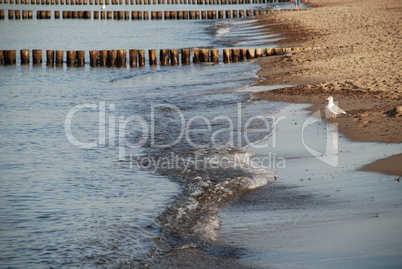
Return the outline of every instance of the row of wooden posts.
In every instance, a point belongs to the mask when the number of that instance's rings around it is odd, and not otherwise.
[[[220,10],[218,11],[214,10],[192,11],[62,11],[62,12],[55,10],[53,18],[58,19],[62,18],[65,19],[92,19],[136,20],[176,20],[195,20],[235,18],[255,16],[267,14],[267,10]],[[34,12],[31,10],[8,10],[8,20],[33,19]],[[36,19],[52,19],[52,12],[49,10],[36,10]],[[6,19],[4,10],[0,10],[0,20]]]
[[[289,0],[281,0],[277,1],[273,0],[0,0],[0,4],[7,4],[38,5],[101,5],[105,4],[106,5],[149,5],[180,4],[205,5],[222,5],[245,4],[263,4],[275,2],[286,2]]]
[[[213,63],[218,64],[220,61],[219,49],[171,49],[163,49],[159,50],[159,62],[157,55],[158,51],[152,49],[148,51],[148,61],[150,66],[161,65],[189,65],[191,61],[195,64],[204,63]],[[89,63],[91,67],[127,67],[127,62],[130,67],[146,66],[146,50],[129,49],[127,58],[127,50],[93,50],[89,51]],[[278,48],[256,49],[244,49],[237,48],[233,49],[222,49],[223,63],[239,62],[244,60],[280,54],[285,51],[298,50],[303,50],[300,48]],[[64,63],[71,67],[81,67],[86,65],[86,53],[83,49],[78,51],[72,50],[66,51],[66,53],[62,50],[46,50],[46,64],[49,66],[63,66]],[[34,65],[43,63],[43,53],[41,49],[33,49],[31,58],[29,49],[20,50],[20,61],[21,65],[30,64],[30,60]],[[17,50],[0,50],[0,65],[15,65],[17,62]]]

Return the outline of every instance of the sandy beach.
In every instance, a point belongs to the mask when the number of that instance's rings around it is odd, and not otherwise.
[[[310,10],[298,12],[277,12],[272,16],[266,16],[258,23],[267,25],[285,37],[280,43],[284,47],[320,47],[314,49],[292,52],[259,60],[261,81],[255,84],[261,91],[255,94],[255,99],[293,103],[274,116],[285,118],[278,125],[275,141],[266,141],[266,149],[254,149],[262,156],[272,154],[286,159],[286,168],[277,170],[279,178],[276,182],[245,195],[226,208],[222,214],[223,226],[221,232],[220,242],[243,250],[242,261],[251,267],[262,268],[400,268],[402,264],[401,194],[402,190],[400,183],[402,156],[402,118],[401,57],[397,52],[401,46],[400,25],[402,2],[393,0],[385,1],[318,0],[312,2]],[[349,115],[327,120],[315,118],[323,114],[326,97],[333,95],[340,107],[347,111]],[[274,90],[263,91],[264,87],[273,85],[298,85]],[[325,162],[325,158],[332,156],[337,160],[336,166]],[[335,155],[327,154],[329,145],[336,145]],[[340,132],[331,136],[329,130],[334,125]]]
[[[222,225],[217,242],[211,246],[201,249],[188,248],[168,253],[157,258],[155,263],[174,268],[400,268],[402,264],[402,227],[402,186],[399,181],[402,174],[402,116],[401,55],[397,52],[401,46],[400,25],[402,2],[397,0],[384,1],[364,0],[315,0],[307,4],[312,9],[300,11],[279,11],[259,18],[257,24],[267,26],[268,34],[277,33],[283,37],[279,44],[283,47],[299,47],[311,49],[262,58],[255,62],[262,67],[257,75],[262,79],[254,85],[258,92],[253,95],[255,100],[286,102],[290,104],[270,117],[274,119],[283,118],[278,124],[276,135],[250,149],[260,156],[286,160],[286,168],[269,167],[276,169],[279,177],[274,183],[247,193],[226,207],[220,215]],[[322,115],[326,97],[333,95],[339,106],[349,113],[334,119],[316,119],[317,115]],[[290,86],[271,90],[274,85]],[[337,126],[334,134],[329,131],[333,126]],[[220,251],[214,250],[213,246],[219,246]]]
[[[317,0],[310,3],[311,9],[300,12],[277,12],[260,20],[259,24],[266,25],[285,38],[280,41],[283,47],[317,48],[305,51],[291,52],[284,55],[264,58],[257,62],[262,67],[258,74],[263,79],[255,85],[266,85],[285,84],[298,86],[256,94],[256,98],[299,103],[312,103],[316,105],[309,109],[314,110],[324,107],[324,102],[328,95],[333,95],[339,106],[348,112],[350,116],[337,118],[336,121],[339,125],[339,130],[353,140],[359,141],[397,143],[402,143],[402,117],[401,56],[398,51],[401,46],[401,15],[402,3],[397,0],[384,1],[342,0]],[[381,166],[371,166],[367,169],[402,175],[400,166],[402,155],[397,155],[386,162],[394,162],[393,169],[389,164],[384,171]]]

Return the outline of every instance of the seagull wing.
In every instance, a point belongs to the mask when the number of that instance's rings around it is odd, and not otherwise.
[[[333,105],[329,107],[329,109],[332,113],[337,114],[346,114],[346,112],[334,104],[331,104]]]

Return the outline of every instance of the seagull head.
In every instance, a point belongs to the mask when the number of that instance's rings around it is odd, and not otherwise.
[[[331,96],[329,96],[326,100],[330,102],[333,101],[333,97]]]

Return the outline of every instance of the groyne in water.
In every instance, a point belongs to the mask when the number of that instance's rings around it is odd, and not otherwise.
[[[96,20],[100,19],[105,20],[207,20],[224,19],[248,17],[253,16],[257,16],[265,14],[269,14],[269,10],[256,9],[244,10],[199,10],[157,11],[112,11],[98,10],[92,11],[62,10],[64,11],[54,10],[53,12],[50,10],[11,10],[0,10],[0,20],[9,19],[9,20],[32,19],[80,19],[92,19]],[[282,9],[282,11],[297,11],[294,9]]]
[[[145,66],[147,61],[150,66],[160,65],[164,66],[169,65],[184,65],[206,63],[212,63],[217,64],[221,62],[226,63],[233,63],[261,57],[281,54],[285,52],[312,49],[318,49],[318,47],[314,48],[304,48],[297,47],[293,48],[268,48],[250,49],[232,48],[222,49],[221,52],[217,49],[163,49],[159,50],[159,58],[157,50],[151,49],[146,54],[146,50],[131,49],[127,50],[92,50],[88,51],[80,50],[70,50],[66,51],[60,50],[45,50],[45,60],[43,50],[39,49],[27,50],[29,49],[20,50],[18,55],[17,50],[0,50],[0,65],[17,65],[17,54],[19,58],[18,64],[25,65],[32,63],[34,65],[45,63],[49,66],[62,66],[65,64],[70,67],[82,67],[89,63],[90,67],[134,67]]]
[[[181,5],[185,4],[192,5],[223,5],[246,4],[262,4],[283,2],[287,2],[287,0],[0,0],[0,4],[5,3],[3,4],[41,5],[105,5],[167,5]]]

